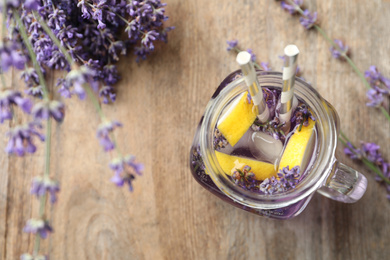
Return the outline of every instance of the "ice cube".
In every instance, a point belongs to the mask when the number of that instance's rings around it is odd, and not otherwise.
[[[281,154],[283,149],[283,145],[281,141],[279,140],[274,139],[273,137],[266,133],[262,132],[253,132],[249,146],[250,150],[252,154],[257,160],[267,162],[274,163],[278,159]]]

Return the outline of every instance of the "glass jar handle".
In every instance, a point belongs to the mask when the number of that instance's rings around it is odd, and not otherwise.
[[[367,186],[367,180],[365,176],[357,171],[341,163],[336,160],[333,166],[332,171],[325,183],[318,191],[322,195],[332,199],[338,201],[346,203],[353,203],[357,201],[362,197],[366,190]]]

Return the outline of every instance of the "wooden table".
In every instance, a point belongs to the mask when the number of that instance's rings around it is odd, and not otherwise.
[[[282,70],[282,61],[278,58],[287,44],[294,43],[301,49],[299,61],[304,76],[339,112],[342,130],[358,145],[359,140],[380,143],[383,157],[390,161],[390,125],[379,111],[366,107],[365,87],[347,63],[332,58],[328,43],[314,30],[306,31],[299,23],[297,16],[291,16],[280,8],[278,1],[216,1],[204,0],[190,1],[168,0],[167,12],[170,18],[166,25],[175,25],[176,29],[170,33],[168,44],[158,46],[157,51],[144,62],[136,64],[133,57],[122,58],[119,68],[123,78],[118,85],[118,99],[114,105],[104,107],[105,113],[112,118],[120,120],[125,126],[115,133],[122,151],[134,154],[145,166],[144,176],[137,178],[133,193],[116,187],[109,181],[112,173],[108,166],[111,157],[102,151],[95,137],[96,130],[99,120],[90,102],[81,102],[75,98],[67,101],[66,120],[61,125],[54,124],[51,174],[62,183],[58,203],[47,211],[55,232],[41,244],[43,252],[51,250],[51,259],[325,259],[387,259],[390,254],[390,203],[386,198],[385,187],[375,181],[373,172],[345,157],[340,146],[337,153],[339,159],[364,173],[368,180],[368,189],[362,200],[354,204],[342,204],[316,194],[304,212],[296,218],[286,221],[279,221],[259,217],[230,206],[203,189],[192,177],[189,168],[189,151],[196,126],[210,97],[224,77],[237,68],[234,54],[226,51],[226,40],[238,39],[243,49],[252,48],[259,61],[267,61],[276,70]],[[351,48],[351,57],[362,71],[375,64],[385,76],[390,77],[390,26],[390,0],[366,1],[362,0],[326,1],[306,0],[306,7],[319,12],[320,24],[331,37],[344,40]],[[40,144],[37,154],[23,158],[7,156],[3,151],[0,156],[0,259],[18,259],[23,252],[31,252],[34,242],[32,237],[22,232],[26,220],[37,215],[38,202],[29,195],[31,179],[43,171],[44,145]],[[23,84],[17,84],[18,73],[14,72],[7,77],[22,90]],[[6,124],[1,126],[2,137],[10,126]],[[5,147],[7,138],[1,137],[0,146]]]

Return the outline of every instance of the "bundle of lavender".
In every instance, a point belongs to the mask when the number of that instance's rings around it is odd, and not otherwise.
[[[134,52],[137,62],[144,59],[154,51],[156,42],[167,42],[167,34],[173,27],[163,27],[164,22],[169,18],[165,15],[165,4],[158,0],[77,0],[25,0],[0,0],[0,8],[3,20],[0,44],[0,124],[14,119],[13,126],[7,133],[9,140],[5,150],[9,154],[20,156],[36,152],[36,140],[45,141],[45,169],[42,176],[36,176],[32,182],[31,193],[37,196],[40,202],[38,217],[27,221],[24,231],[36,235],[34,250],[21,256],[21,259],[48,259],[48,255],[41,255],[40,250],[40,240],[46,237],[53,229],[45,215],[46,202],[49,198],[51,203],[56,202],[57,194],[60,189],[59,183],[50,176],[50,166],[51,123],[53,119],[58,123],[64,120],[66,106],[63,101],[64,98],[70,98],[75,95],[82,101],[87,95],[94,105],[101,119],[101,123],[97,128],[97,138],[105,151],[116,151],[117,157],[112,160],[109,166],[115,173],[110,180],[120,187],[127,184],[130,190],[134,189],[131,182],[142,173],[143,165],[136,162],[134,155],[125,155],[120,151],[113,134],[114,129],[123,125],[119,122],[108,118],[104,115],[100,105],[114,102],[116,97],[115,85],[120,78],[116,65],[121,55],[125,55],[130,51]],[[21,71],[20,76],[26,84],[24,92],[10,87],[3,74],[8,72],[13,68]],[[53,70],[63,71],[53,87],[49,88],[47,78]],[[16,110],[20,110],[27,114],[28,121],[18,125],[15,119]],[[63,98],[54,99],[54,93],[50,93],[50,89],[59,92]],[[44,126],[46,129],[45,134],[41,133]]]

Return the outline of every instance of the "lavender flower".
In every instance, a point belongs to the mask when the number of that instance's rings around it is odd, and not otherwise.
[[[64,82],[62,82],[62,87],[67,90],[71,94],[77,94],[78,96],[81,100],[85,99],[86,94],[84,89],[83,86],[85,84],[89,84],[95,90],[97,90],[97,85],[94,79],[95,74],[96,75],[95,71],[94,71],[86,66],[81,66],[80,68],[71,70],[67,75]],[[73,85],[73,91],[69,90]]]
[[[365,157],[370,161],[376,164],[379,164],[384,160],[379,152],[380,146],[374,143],[362,143],[362,151]]]
[[[383,158],[382,154],[379,152],[380,146],[374,143],[361,142],[361,148],[355,148],[349,141],[346,144],[347,147],[344,148],[344,153],[352,159],[356,159],[361,161],[366,162],[372,163],[372,167],[376,166],[383,176],[380,179],[378,175],[376,179],[378,181],[383,181],[383,177],[387,179],[386,183],[388,195],[387,196],[390,200],[390,186],[389,182],[390,176],[390,163],[386,162]]]
[[[286,190],[295,188],[297,183],[299,182],[300,174],[300,167],[298,166],[293,167],[290,171],[289,166],[286,166],[277,173],[277,175],[281,184],[284,188]]]
[[[365,76],[369,82],[371,86],[371,87],[375,88],[376,87],[382,87],[381,89],[385,91],[388,95],[390,91],[390,79],[383,76],[376,67],[377,66],[370,66],[369,70],[365,71]]]
[[[42,1],[36,0],[26,0],[24,3],[24,8],[27,10],[37,10],[39,6],[40,8],[40,2]]]
[[[231,41],[227,41],[228,47],[227,46],[227,51],[230,51],[236,48],[238,44],[238,40],[233,40]]]
[[[303,0],[293,0],[293,2],[294,2],[296,6],[288,4],[284,1],[281,2],[281,7],[285,10],[287,11],[291,14],[295,14],[297,11],[297,7],[301,7],[303,3]]]
[[[332,46],[330,49],[331,52],[333,57],[339,59],[337,58],[341,58],[342,55],[346,55],[348,52],[349,47],[342,42],[341,40],[335,39],[334,40],[335,44],[340,48],[338,49]]]
[[[195,170],[205,171],[205,166],[203,162],[202,156],[200,151],[200,147],[199,145],[195,148],[197,149],[193,149],[191,159],[191,163]]]
[[[293,122],[295,122],[296,125],[299,125],[308,126],[309,122],[309,119],[316,121],[316,119],[313,115],[311,111],[307,106],[308,105],[301,103],[303,104],[298,105],[294,112],[294,113],[290,121]]]
[[[383,104],[384,100],[384,95],[389,93],[387,91],[383,90],[378,87],[375,86],[374,88],[370,89],[366,92],[366,95],[369,101],[369,102],[366,103],[367,106],[372,107],[379,107]]]
[[[31,219],[29,220],[28,220],[25,227],[24,227],[23,231],[27,233],[39,234],[40,237],[44,239],[47,238],[49,232],[53,232],[53,230],[47,221],[40,219]]]
[[[0,123],[2,123],[6,120],[11,120],[12,118],[12,105],[15,105],[21,108],[25,113],[29,113],[31,112],[32,102],[30,99],[26,98],[22,98],[22,95],[17,91],[6,89],[4,90],[0,90]]]
[[[102,123],[98,126],[97,135],[97,139],[98,137],[100,143],[103,147],[105,151],[109,151],[114,149],[115,148],[115,144],[114,143],[109,136],[112,131],[117,127],[122,127],[122,124],[118,121],[107,121]]]
[[[280,181],[273,176],[269,178],[267,178],[260,184],[259,189],[262,192],[266,194],[270,194],[271,195],[275,193],[280,193],[284,191],[284,188]]]
[[[373,65],[369,67],[369,70],[365,71],[365,76],[368,80],[370,82],[371,86],[374,86],[380,84],[381,78],[382,78],[382,74],[380,73],[376,67],[376,66]]]
[[[35,128],[41,126],[35,123],[31,123],[21,126],[17,126],[9,131],[7,134],[10,137],[5,151],[10,154],[15,154],[22,157],[26,153],[33,153],[36,151],[36,147],[33,142],[33,137],[38,137],[41,141],[45,141],[45,137],[38,132]]]
[[[251,171],[251,167],[247,165],[242,166],[238,163],[241,169],[237,168],[236,168],[232,174],[232,178],[236,185],[242,186],[241,187],[249,190],[253,188],[256,188],[257,184],[254,173]]]
[[[149,49],[151,50],[155,50],[154,49],[153,41],[154,41],[158,38],[159,34],[156,31],[152,30],[148,32],[142,37],[141,43]]]
[[[344,148],[344,153],[352,159],[362,159],[363,156],[360,149],[356,149],[350,142],[347,142],[347,147]]]
[[[36,195],[38,198],[43,196],[48,193],[50,196],[50,200],[53,205],[57,200],[57,198],[56,194],[60,191],[60,188],[58,182],[54,181],[49,178],[45,177],[43,178],[39,176],[34,178],[32,183],[31,190],[31,194]]]
[[[305,10],[304,13],[304,17],[300,17],[300,23],[306,28],[304,29],[308,29],[312,28],[317,20],[317,12],[315,12],[312,14],[308,11],[310,10]]]
[[[253,52],[252,49],[247,49],[247,51],[251,56],[251,61],[254,62],[256,61],[256,56]]]
[[[261,62],[260,65],[264,71],[271,71],[271,69],[268,62]]]
[[[350,157],[352,159],[356,159],[361,160],[364,158],[373,163],[376,165],[381,167],[384,162],[384,160],[380,152],[379,153],[380,146],[374,143],[362,142],[361,143],[361,148],[359,149],[355,148],[351,143],[347,142],[347,146],[344,150],[344,153]]]
[[[138,175],[142,175],[142,174],[144,167],[143,165],[135,162],[135,157],[131,155],[127,155],[128,156],[113,159],[110,164],[110,168],[114,171],[114,175],[111,179],[111,181],[117,185],[118,187],[122,187],[125,183],[129,186],[129,190],[132,191],[133,189],[132,182],[135,178],[135,174]]]
[[[58,122],[62,122],[64,118],[64,114],[65,106],[60,102],[56,100],[51,100],[53,101],[42,101],[36,104],[33,108],[31,113],[32,113],[34,120],[46,120],[50,118],[48,117],[52,117]]]
[[[27,59],[21,51],[22,48],[21,48],[20,44],[14,41],[15,42],[8,42],[6,43],[0,42],[0,64],[2,71],[7,72],[10,67],[14,67],[20,70],[24,68],[27,61]]]
[[[103,103],[106,104],[108,104],[111,100],[111,102],[115,102],[116,98],[116,93],[114,91],[113,87],[109,86],[103,86],[99,91],[99,98],[100,96],[103,100]]]
[[[6,4],[6,8],[15,8],[19,6],[20,5],[20,1],[18,0],[4,0],[6,1],[2,0],[4,1],[0,1],[0,8],[1,10],[4,6],[4,2]]]
[[[217,128],[215,128],[214,133],[214,140],[213,138],[214,149],[218,150],[227,146],[228,144],[228,143],[226,139],[222,134]]]
[[[38,86],[32,86],[27,88],[29,89],[25,90],[25,93],[31,96],[38,97],[38,98],[42,98],[43,96],[43,87],[40,85],[36,85]]]
[[[23,79],[25,83],[26,83],[28,87],[39,84],[39,78],[37,73],[34,68],[30,67],[22,71],[21,75],[21,79]]]

